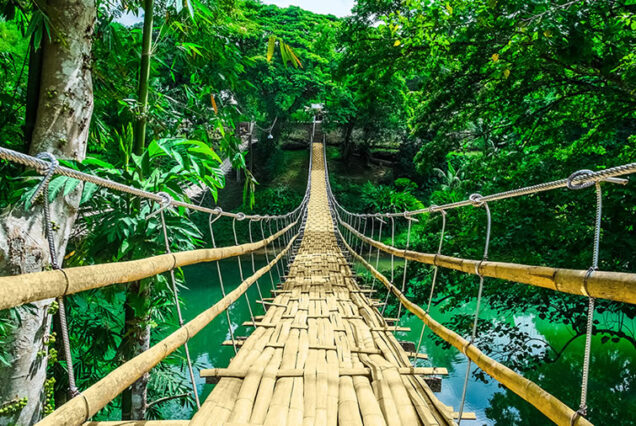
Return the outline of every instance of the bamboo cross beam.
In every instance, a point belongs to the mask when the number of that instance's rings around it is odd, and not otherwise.
[[[256,303],[262,304],[266,306],[271,306],[287,308],[287,305],[278,303],[271,302],[263,300],[257,300]]]
[[[241,339],[237,338],[236,339],[234,342],[231,340],[227,340],[223,341],[221,345],[224,346],[232,346],[236,345],[237,347],[243,345],[245,341],[245,339]]]
[[[383,275],[379,272],[361,256],[359,255],[344,241],[345,247],[390,291],[398,298],[405,308],[422,320],[431,331],[466,355],[481,369],[500,383],[532,405],[557,424],[571,424],[575,426],[592,426],[590,422],[583,417],[577,416],[576,412],[533,382],[487,356],[468,341],[456,333],[440,324],[421,308],[410,300]]]
[[[636,274],[632,273],[601,271],[594,271],[588,276],[588,270],[577,270],[499,262],[472,260],[400,249],[371,239],[363,235],[343,221],[339,222],[360,239],[386,253],[413,261],[459,271],[470,274],[476,274],[478,267],[480,275],[549,289],[560,292],[628,303],[636,305]]]
[[[250,321],[246,321],[242,323],[242,326],[255,327],[275,327],[279,324],[274,323],[254,322]],[[308,329],[308,325],[303,325],[293,324],[292,323],[291,328],[302,329]]]
[[[410,332],[411,328],[409,327],[393,326],[389,326],[385,327],[370,327],[370,331],[383,332],[381,331],[396,332]]]
[[[219,378],[245,378],[248,374],[249,370],[243,369],[214,368],[200,370],[200,377],[208,379],[213,379],[212,383],[217,383]],[[403,375],[427,376],[436,375],[448,375],[448,371],[446,368],[430,367],[389,367],[396,370],[398,374]],[[348,376],[372,376],[372,369],[363,367],[357,368],[346,368],[340,367],[338,373],[339,377]],[[307,372],[302,369],[279,369],[276,373],[276,378],[303,377]]]
[[[181,267],[194,264],[224,259],[253,252],[269,244],[280,237],[294,226],[296,221],[275,234],[261,241],[234,246],[211,249],[200,249],[161,255],[130,261],[76,267],[17,275],[0,277],[0,310],[9,308],[40,300],[59,297],[88,290],[135,281],[146,278]]]
[[[287,252],[297,237],[297,235],[291,237],[287,246],[268,264],[260,269],[214,305],[206,310],[164,339],[114,370],[99,381],[67,402],[37,424],[44,426],[71,425],[80,425],[94,415],[122,392],[178,348],[199,332],[217,316],[228,308],[254,284],[256,280],[266,274]]]

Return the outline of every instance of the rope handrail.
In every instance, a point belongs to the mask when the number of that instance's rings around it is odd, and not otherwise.
[[[72,294],[87,290],[124,283],[146,278],[184,266],[234,257],[252,252],[261,248],[276,240],[297,224],[298,218],[291,224],[265,239],[257,242],[226,247],[207,249],[199,249],[160,255],[131,261],[108,263],[37,272],[11,276],[0,277],[0,310],[5,309],[40,300]]]
[[[636,173],[636,162],[605,169],[594,172],[585,170],[574,173],[567,178],[520,188],[488,195],[478,195],[478,199],[470,198],[462,201],[440,205],[432,205],[426,208],[415,210],[396,213],[381,212],[373,213],[357,213],[351,212],[346,209],[334,198],[334,205],[346,214],[358,217],[406,217],[426,213],[440,212],[462,207],[475,206],[476,202],[483,203],[533,194],[566,187],[575,188],[584,187],[597,182],[606,181],[624,185],[628,183],[628,179],[616,177]]]
[[[350,246],[338,228],[336,228],[342,242],[346,249],[376,278],[391,292],[395,295],[403,306],[419,318],[439,337],[456,348],[470,359],[481,369],[500,383],[532,405],[557,424],[591,425],[590,422],[552,395],[533,382],[500,363],[489,357],[463,337],[434,320],[430,315],[416,304],[412,302],[382,274],[370,264]]]
[[[511,281],[549,289],[560,292],[628,303],[636,305],[636,274],[619,272],[603,271],[596,271],[590,275],[588,270],[578,270],[500,262],[466,259],[436,254],[424,253],[397,248],[372,239],[362,234],[338,216],[338,222],[359,239],[374,247],[388,254],[426,264],[455,270],[474,275],[478,272],[484,276]]]
[[[171,199],[167,199],[162,195],[123,184],[107,179],[99,177],[63,166],[58,165],[54,167],[54,174],[73,178],[85,182],[89,182],[99,186],[117,191],[126,193],[157,202],[168,207],[181,207],[205,213],[233,218],[239,220],[250,219],[254,220],[288,218],[298,212],[302,207],[305,200],[292,211],[281,215],[249,215],[241,212],[237,213],[227,212],[223,211],[220,207],[213,208],[209,208],[182,201]],[[41,173],[48,171],[51,167],[51,163],[47,161],[22,153],[6,148],[0,147],[0,158],[9,161],[23,165],[35,169]]]
[[[51,425],[79,425],[86,421],[109,403],[134,382],[194,336],[245,293],[255,282],[272,268],[285,254],[292,246],[298,234],[292,237],[287,245],[273,260],[246,279],[236,288],[215,304],[198,315],[164,339],[114,370],[97,382],[67,402],[37,424],[42,426]]]

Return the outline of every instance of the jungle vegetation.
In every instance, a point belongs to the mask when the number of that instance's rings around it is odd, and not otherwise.
[[[0,3],[0,145],[26,153],[53,151],[65,165],[154,192],[165,191],[176,199],[187,200],[186,185],[205,185],[209,190],[201,202],[211,206],[222,202],[226,180],[218,166],[227,157],[243,176],[241,205],[236,210],[273,214],[288,211],[302,199],[304,187],[279,183],[289,172],[285,145],[313,115],[304,108],[312,103],[324,103],[332,187],[343,206],[354,212],[403,211],[461,200],[473,193],[487,194],[565,177],[579,169],[598,169],[631,162],[636,158],[636,4],[631,0],[514,0],[388,1],[358,0],[349,18],[318,15],[296,7],[282,9],[250,0],[101,1],[85,0],[6,0]],[[79,389],[84,388],[161,338],[177,325],[166,275],[128,285],[82,293],[66,299]],[[68,266],[142,258],[165,250],[157,216],[147,218],[151,206],[126,196],[58,176],[51,183],[51,206],[59,228],[58,254]],[[595,193],[588,191],[558,191],[493,203],[490,259],[520,263],[586,269],[590,266],[595,207]],[[508,366],[525,373],[562,357],[571,343],[584,338],[587,300],[526,286],[484,286],[485,295],[498,320],[480,322],[479,347]],[[0,312],[0,423],[30,424],[66,400],[65,364],[50,332],[57,307],[51,301]],[[40,219],[24,219],[43,206],[28,206],[40,176],[8,162],[0,162],[0,271],[2,275],[36,271],[49,266]],[[636,273],[635,187],[604,184],[600,269]],[[99,418],[161,418],[161,404],[152,403],[165,395],[187,395],[189,382],[171,373],[184,365],[183,353],[176,353],[99,414]],[[485,218],[482,208],[449,211],[443,254],[478,259],[482,256]],[[475,279],[442,270],[434,304],[452,313],[447,326],[468,335],[472,316],[460,309],[476,297]],[[599,300],[594,332],[605,346],[630,344],[636,351],[635,306]],[[167,215],[174,251],[207,246],[207,223],[181,210]],[[560,348],[537,339],[509,318],[520,311],[567,327],[573,338]],[[434,252],[438,245],[441,217],[422,215],[411,231],[410,246],[417,251]],[[407,271],[407,295],[425,305],[432,278],[431,268],[412,264]],[[254,165],[239,149],[239,123],[253,121],[263,129],[276,122],[253,149]],[[610,392],[589,406],[612,405],[616,421],[623,420]],[[52,76],[70,60],[78,71],[61,79]],[[403,248],[407,239],[405,223],[399,222],[395,245]],[[634,390],[634,365],[629,365],[623,387]],[[26,336],[40,336],[39,345],[24,347],[18,343]],[[48,116],[68,117],[52,131]],[[15,380],[22,368],[38,373]],[[194,401],[184,396],[179,403],[190,407]],[[504,336],[510,340],[505,346],[495,343]],[[565,401],[576,407],[577,394]],[[396,280],[405,272],[398,265]]]

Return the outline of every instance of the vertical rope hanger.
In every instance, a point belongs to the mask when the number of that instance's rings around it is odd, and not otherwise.
[[[248,224],[248,230],[250,243],[253,243],[252,230],[251,225],[252,227],[252,223],[255,219],[250,218]],[[251,258],[252,274],[253,276],[256,272],[255,264],[254,251],[251,251],[250,254]],[[263,300],[263,297],[258,279],[256,281],[256,285],[260,300]]]
[[[38,197],[42,196],[43,202],[44,224],[46,237],[49,249],[51,269],[60,270],[63,274],[64,272],[58,261],[54,238],[54,234],[50,212],[49,197],[49,183],[54,174],[59,163],[55,156],[51,153],[47,152],[43,152],[36,155],[38,159],[45,159],[49,161],[49,168],[46,172],[44,177],[30,199],[31,206]],[[64,296],[55,298],[58,305],[58,316],[61,333],[64,356],[67,366],[67,372],[69,383],[68,394],[72,398],[80,394],[76,384],[73,363],[70,346],[64,299]]]
[[[487,262],[491,231],[491,213],[487,202],[482,201],[482,196],[479,194],[472,194],[470,197],[474,207],[484,207],[486,212],[487,220],[486,236],[482,260],[475,265],[475,272],[479,279],[479,285],[475,311],[470,341],[469,341],[468,345],[472,345],[476,339],[478,321],[484,281],[484,278],[480,271],[481,264],[486,260]],[[468,361],[466,371],[462,393],[458,419],[458,425],[461,424],[467,391],[468,381],[472,364],[472,360],[467,357]]]
[[[235,354],[238,353],[237,345],[230,317],[229,309],[229,305],[225,310],[228,327],[229,332]],[[215,237],[214,239],[213,223],[217,220],[223,216],[218,215],[213,219],[212,214],[209,217],[209,227],[213,248],[216,248]],[[224,288],[224,284],[219,260],[215,261],[217,269],[218,277],[222,294],[225,299],[226,293]]]
[[[446,223],[446,216],[447,214],[445,210],[441,210],[442,218],[442,226],[440,234],[440,238],[438,248],[434,258],[433,278],[432,279],[431,288],[427,305],[426,313],[430,315],[430,310],[433,296],[438,275],[437,257],[441,254],[444,238]],[[417,347],[415,352],[416,362],[421,346],[424,332],[426,327],[425,323],[422,323],[422,327],[419,338]]]
[[[255,324],[256,322],[253,313],[251,305],[247,291],[244,293],[248,308],[248,309],[252,323]],[[239,269],[239,273],[241,282],[245,281],[244,280],[244,276],[242,268],[241,255],[237,255],[237,260]],[[235,245],[239,245],[236,230],[236,222],[237,218],[233,218],[232,225],[234,239]],[[244,220],[245,215],[239,212],[239,216],[238,220]]]
[[[404,217],[408,222],[407,233],[407,238],[406,245],[404,251],[404,255],[406,252],[409,248],[410,244],[410,239],[412,222],[418,220],[414,218],[405,214]],[[404,294],[405,291],[408,267],[408,261],[405,255],[404,260],[404,266],[402,283],[401,292]],[[399,323],[401,317],[402,303],[398,303],[398,312],[397,319]]]
[[[361,238],[360,241],[360,242],[358,250],[357,250],[361,257],[362,255],[363,257],[363,250],[364,242]],[[367,222],[367,218],[365,217],[360,219],[362,220],[363,218],[364,222],[364,223],[362,231],[362,235],[366,235]]]
[[[573,184],[574,178],[592,173],[590,170],[581,170],[574,173],[568,178],[567,187],[572,190],[577,190],[589,187],[595,185],[596,201],[596,208],[592,264],[585,275],[583,286],[586,294],[588,293],[588,307],[586,329],[586,336],[582,371],[581,392],[579,408],[575,411],[570,421],[573,426],[579,417],[587,415],[587,399],[589,376],[589,371],[591,356],[591,343],[593,331],[593,322],[595,310],[595,298],[590,296],[587,290],[587,283],[590,277],[598,268],[600,242],[600,237],[602,214],[602,194],[600,182],[581,184]]]
[[[395,224],[394,217],[392,216],[390,217],[391,223],[391,245],[395,247]],[[394,282],[394,255],[395,254],[391,253],[391,277],[390,282],[393,286]],[[389,296],[391,295],[391,291],[387,289],[387,292],[384,303],[382,309],[382,315],[383,317],[388,303]]]
[[[272,289],[273,290],[275,290],[275,285],[271,268],[269,268],[268,271],[271,283]],[[261,232],[262,240],[265,240],[265,235],[263,227],[263,220],[260,220],[260,228]],[[264,247],[265,256],[267,264],[269,264],[268,246],[266,244]],[[261,297],[261,301],[263,301],[262,299]]]
[[[373,239],[375,231],[375,219],[372,215],[370,218],[371,222],[371,234],[370,238]],[[368,258],[368,262],[371,263],[372,250],[373,246],[370,244],[369,243]]]
[[[379,222],[379,226],[378,239],[379,242],[382,242],[382,227],[384,223],[387,223],[379,216],[381,215],[377,214],[376,217]],[[379,264],[380,250],[378,246],[376,249],[376,256],[375,269],[378,270]],[[374,274],[373,277],[372,288],[375,288],[376,278]]]
[[[153,214],[159,213],[166,253],[171,255],[170,242],[167,231],[167,227],[165,221],[164,210],[172,204],[172,197],[168,194],[164,192],[157,193],[163,197],[164,197],[165,202],[161,205],[160,209]],[[200,408],[200,402],[194,374],[187,339],[184,345],[184,349],[186,356],[187,365],[193,390],[193,394],[197,408]],[[174,268],[170,269],[170,275],[173,295],[179,323],[179,327],[183,327],[184,323],[180,306]]]
[[[279,279],[279,281],[282,276],[283,275],[280,268],[279,262],[276,262],[275,267],[276,265],[276,269]],[[272,222],[270,218],[268,218],[268,227],[270,235],[270,236],[274,234],[272,231]],[[276,256],[279,250],[277,246],[277,240],[274,240],[272,243],[275,253]]]

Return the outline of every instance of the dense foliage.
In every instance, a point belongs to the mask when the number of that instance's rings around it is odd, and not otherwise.
[[[632,0],[584,1],[513,0],[393,1],[358,0],[349,18],[317,15],[294,6],[284,9],[250,0],[155,2],[147,105],[139,94],[143,7],[131,2],[99,2],[92,61],[95,107],[91,122],[87,161],[63,164],[154,192],[164,191],[177,199],[188,200],[186,187],[201,184],[210,188],[200,203],[269,214],[288,212],[302,200],[307,162],[305,151],[288,151],[280,147],[302,123],[312,120],[311,103],[325,104],[328,141],[339,145],[328,150],[333,189],[341,203],[353,212],[404,211],[466,199],[473,192],[488,194],[565,177],[576,170],[604,168],[636,159],[636,5]],[[587,299],[488,280],[484,289],[490,321],[480,321],[478,346],[490,355],[535,379],[542,379],[538,369],[575,359],[585,332]],[[595,203],[594,189],[579,191],[562,190],[492,203],[491,260],[582,269],[590,267]],[[138,327],[151,327],[153,344],[176,326],[176,317],[167,313],[173,296],[166,276],[136,283],[134,291],[112,288],[81,293],[68,301],[79,388],[87,387],[125,360],[130,327],[124,320],[133,313]],[[80,218],[64,264],[77,265],[142,258],[165,250],[158,216],[147,217],[157,206],[87,184],[84,188]],[[29,92],[30,63],[43,38],[56,36],[36,2],[3,2],[0,24],[0,144],[27,152],[34,94]],[[603,212],[600,269],[636,272],[635,187],[603,183]],[[617,359],[621,350],[636,352],[633,305],[598,301],[595,328],[595,363],[606,353]],[[468,336],[477,288],[475,277],[441,270],[433,303],[449,327]],[[470,207],[449,211],[442,252],[454,256],[481,259],[485,232],[485,209]],[[209,245],[208,218],[181,210],[165,212],[174,251]],[[0,205],[23,205],[34,191],[35,174],[3,162],[0,167]],[[183,354],[175,354],[152,375],[149,400],[188,393],[187,376],[171,374],[183,366]],[[625,424],[614,392],[634,392],[634,376],[626,374],[622,389],[592,396],[590,419]],[[537,413],[505,393],[493,397],[489,416],[503,424],[533,422]],[[438,249],[441,216],[420,214],[408,240],[413,249],[431,253]],[[432,279],[431,268],[411,263],[406,273],[407,295],[426,305]],[[521,314],[537,325],[558,324],[569,337],[560,341],[540,338],[517,319]],[[239,122],[255,122],[254,165],[239,149]],[[0,313],[0,363],[10,364],[3,351],[5,331],[19,325],[20,310]],[[227,157],[242,174],[245,185],[227,182],[218,165]],[[77,182],[59,177],[52,180],[50,198],[76,189]],[[575,372],[563,401],[576,408],[580,373]],[[398,219],[394,245],[406,246],[406,222]],[[219,244],[234,243],[230,224],[215,233]],[[98,416],[117,419],[122,404],[116,402]],[[141,152],[136,147],[140,122],[147,126]],[[59,404],[66,385],[56,363]],[[162,404],[151,404],[148,417],[163,417]],[[248,231],[242,224],[238,229],[239,240],[245,241]],[[394,279],[400,283],[405,271],[398,265]],[[390,317],[398,309],[393,301],[386,314]],[[633,359],[621,368],[634,372]],[[193,401],[181,397],[180,404],[191,407]],[[391,242],[386,225],[381,239]],[[544,378],[547,389],[558,384]]]

